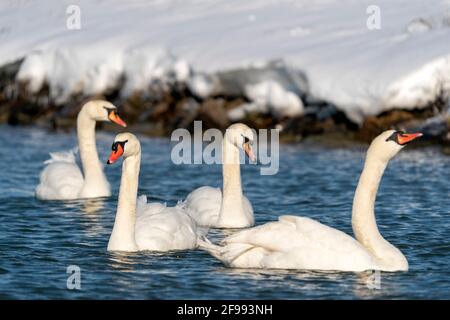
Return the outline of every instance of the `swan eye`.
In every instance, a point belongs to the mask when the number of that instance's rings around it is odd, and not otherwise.
[[[397,143],[398,145],[403,146],[409,143],[417,138],[422,136],[423,134],[419,132],[420,133],[408,133],[408,134],[402,131],[397,131],[393,133],[386,141],[390,141],[391,140]]]
[[[250,142],[251,144],[250,139],[249,138],[243,135],[240,136],[242,136],[244,140],[244,144],[245,144]]]
[[[111,113],[112,111],[113,113],[114,109],[106,107],[107,106],[102,107],[107,111],[108,115],[108,117]]]
[[[386,139],[386,142],[390,141],[394,141],[395,143],[400,144],[398,138],[399,135],[403,135],[405,133],[402,131],[395,131],[393,134]]]
[[[119,114],[116,109],[112,108],[109,108],[104,106],[103,108],[107,111],[109,119],[112,116],[119,117]]]
[[[107,112],[108,113],[108,117],[114,116],[118,117],[119,115],[119,114],[116,109],[110,108],[104,106],[104,108]]]
[[[127,140],[123,141],[117,141],[113,142],[112,147],[112,151],[116,152],[118,150],[118,146],[119,144],[122,148],[122,150],[124,150],[125,144],[129,141]]]

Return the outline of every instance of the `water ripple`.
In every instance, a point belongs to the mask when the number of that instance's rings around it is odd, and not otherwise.
[[[107,253],[106,248],[114,219],[120,175],[120,166],[107,166],[105,170],[113,189],[114,196],[110,198],[81,201],[39,201],[34,198],[34,191],[44,161],[50,152],[68,149],[76,145],[75,133],[51,134],[38,129],[0,127],[2,146],[0,150],[0,211],[0,298],[61,299],[149,299],[206,298],[231,299],[315,299],[320,298],[379,299],[426,298],[449,299],[450,205],[450,159],[435,149],[404,150],[392,161],[383,178],[376,207],[380,230],[386,238],[400,248],[408,258],[411,271],[398,273],[381,273],[381,286],[378,291],[367,287],[372,273],[353,273],[228,269],[206,253],[199,250],[161,254],[142,252],[131,254]],[[258,166],[243,166],[243,180],[245,192],[252,202],[258,224],[276,220],[280,214],[306,215],[351,234],[351,203],[364,158],[364,149],[329,149],[308,145],[281,145],[280,172],[274,176],[260,176]],[[221,186],[221,168],[217,165],[206,166],[194,165],[176,166],[170,162],[171,144],[166,140],[141,137],[143,154],[139,193],[148,195],[151,200],[167,202],[170,206],[182,199],[194,188],[202,185]],[[69,265],[78,265],[82,272],[82,290],[68,290],[66,286],[67,275],[66,270]],[[106,160],[113,137],[111,133],[98,133],[99,156]],[[216,242],[233,231],[212,230],[210,237]]]

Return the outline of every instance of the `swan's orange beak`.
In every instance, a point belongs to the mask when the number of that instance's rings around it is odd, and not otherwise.
[[[118,158],[123,155],[124,150],[121,144],[117,144],[117,149],[112,151],[107,161],[107,164],[112,164],[116,162]]]
[[[249,142],[247,142],[243,144],[243,149],[245,153],[252,162],[254,162],[256,161],[256,157],[251,146]]]
[[[120,118],[116,111],[111,111],[109,114],[108,118],[113,122],[123,127],[125,127],[127,126],[125,122]]]
[[[413,133],[409,134],[399,134],[398,137],[398,142],[400,145],[404,145],[423,135],[422,133]]]

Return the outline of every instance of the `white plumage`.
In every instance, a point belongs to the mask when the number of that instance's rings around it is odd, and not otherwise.
[[[75,160],[76,148],[69,151],[50,153],[51,158],[43,163],[47,165],[41,173],[40,178],[40,183],[36,189],[36,197],[40,199],[51,200],[64,200],[73,199],[77,197],[83,185],[84,181],[82,173]]]
[[[377,264],[360,243],[348,235],[336,229],[331,228],[309,218],[293,216],[281,216],[278,221],[267,223],[263,225],[241,231],[226,238],[222,241],[221,246],[216,246],[210,243],[202,241],[201,246],[230,267],[243,268],[290,269],[338,270],[345,271],[362,271],[375,268]]]
[[[205,186],[198,188],[191,192],[183,203],[183,207],[199,226],[217,226],[221,209],[222,201],[222,190],[219,188],[215,188],[208,186]],[[253,209],[251,204],[247,197],[243,195],[242,200],[242,205],[245,216],[253,217]]]
[[[139,250],[162,251],[177,250],[181,250],[193,248],[197,246],[197,230],[194,222],[183,210],[180,206],[168,207],[164,204],[158,203],[147,203],[147,197],[145,195],[138,197],[137,208],[137,212],[135,230],[135,240]]]
[[[199,240],[199,246],[209,252],[229,267],[242,268],[293,269],[343,271],[352,271],[356,272],[373,269],[387,271],[408,271],[408,262],[404,255],[381,235],[377,227],[374,209],[377,190],[385,169],[390,159],[396,155],[405,145],[422,134],[407,134],[392,130],[388,130],[379,135],[372,143],[368,150],[364,168],[360,178],[353,202],[352,225],[356,239],[338,230],[327,226],[308,218],[293,216],[281,216],[278,221],[241,231],[225,238],[219,247],[206,240]]]
[[[108,251],[126,251],[131,252],[148,250],[162,252],[176,250],[192,249],[197,247],[197,240],[202,231],[198,230],[194,220],[186,213],[181,204],[169,208],[165,204],[157,203],[147,203],[147,196],[140,196],[137,200],[137,194],[139,179],[141,152],[139,140],[132,133],[121,133],[116,136],[111,155],[108,163],[113,164],[119,157],[123,156],[122,172],[116,216],[113,229],[108,244]]]
[[[35,191],[36,198],[43,200],[65,200],[86,198],[105,197],[111,194],[110,187],[103,170],[103,166],[98,157],[95,138],[95,131],[96,121],[112,121],[126,127],[126,125],[117,114],[116,107],[107,101],[99,100],[94,100],[84,104],[77,116],[77,132],[81,161],[83,170],[80,169],[75,160],[75,152],[78,148],[68,151],[50,153],[50,159],[43,163],[47,165],[43,170],[40,176],[40,182]]]
[[[247,197],[243,194],[240,170],[240,149],[244,150],[245,154],[254,162],[256,159],[251,146],[254,140],[254,135],[252,130],[248,126],[238,123],[230,126],[226,132],[222,144],[222,156],[223,190],[216,188],[205,186],[196,189],[189,194],[183,204],[183,207],[199,226],[207,227],[226,228],[243,228],[253,226],[254,222],[253,208]]]

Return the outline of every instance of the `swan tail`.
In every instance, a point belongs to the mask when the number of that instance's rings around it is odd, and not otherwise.
[[[176,206],[182,209],[185,209],[186,205],[184,200],[178,200]]]
[[[196,231],[200,238],[201,237],[205,237],[208,233],[210,228],[208,227],[201,226],[197,226],[196,229]]]
[[[78,152],[78,147],[75,147],[67,151],[54,152],[50,153],[49,152],[50,158],[43,163],[48,164],[56,162],[76,163],[76,155]]]
[[[147,205],[147,196],[145,195],[140,195],[137,200],[137,208],[141,208],[146,206],[144,205]]]
[[[168,209],[165,203],[153,202],[148,202],[148,199],[146,195],[141,195],[137,197],[136,210],[137,218],[139,219],[143,217],[146,217],[161,213],[163,211],[167,209]]]
[[[263,257],[265,251],[250,244],[244,243],[228,243],[223,246],[219,246],[212,243],[205,237],[201,237],[198,241],[198,247],[203,250],[206,251],[214,257],[221,261],[225,266],[230,267],[260,267],[260,262]]]
[[[197,241],[198,247],[203,250],[208,252],[209,253],[214,257],[220,260],[223,260],[222,253],[222,248],[219,246],[214,244],[205,236],[200,236]]]

